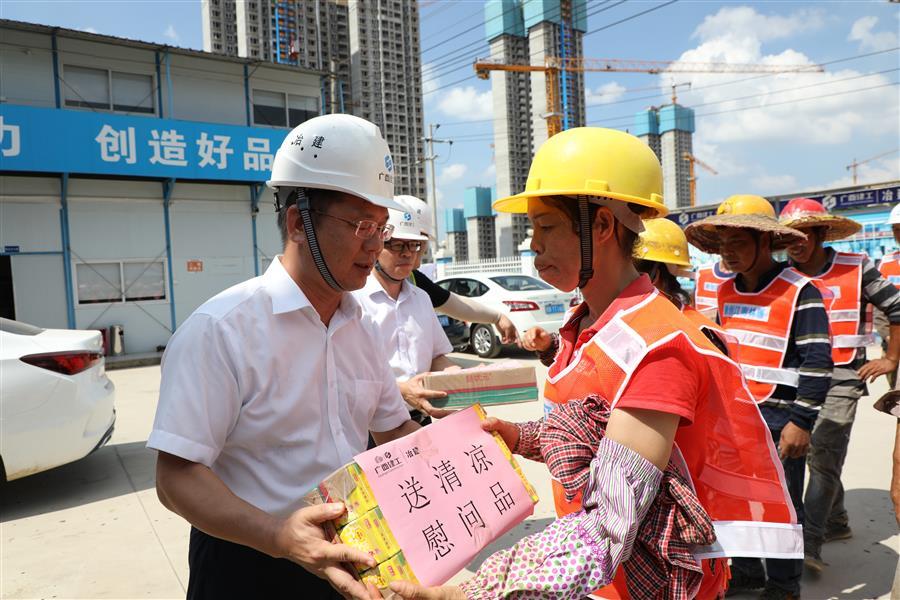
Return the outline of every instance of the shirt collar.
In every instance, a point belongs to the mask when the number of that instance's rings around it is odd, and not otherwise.
[[[737,276],[735,280],[735,286],[740,292],[747,293],[754,293],[762,290],[772,282],[784,269],[788,267],[787,263],[775,261],[772,268],[767,272],[760,276],[755,290],[747,290],[745,279],[740,275]]]
[[[277,255],[263,275],[263,282],[271,298],[273,314],[281,314],[297,310],[302,310],[308,308],[316,312],[314,308],[301,288],[290,276],[281,263],[282,255]],[[352,295],[348,293],[343,293],[338,311],[344,314],[348,319],[361,318],[361,307]]]
[[[367,297],[372,298],[382,295],[392,302],[400,303],[407,299],[411,293],[411,285],[408,280],[404,280],[401,285],[400,293],[396,301],[389,295],[373,272],[367,279],[366,284],[363,289],[363,292]]]
[[[647,274],[641,274],[620,293],[593,324],[583,330],[579,338],[589,339],[607,323],[619,312],[633,306],[643,300],[646,296],[654,291],[654,287]],[[576,309],[571,318],[560,330],[576,331],[580,320],[588,314],[587,304],[583,302]]]

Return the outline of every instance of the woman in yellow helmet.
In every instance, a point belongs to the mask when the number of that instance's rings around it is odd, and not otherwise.
[[[576,128],[551,137],[536,153],[524,192],[495,202],[496,211],[527,213],[533,225],[532,247],[539,276],[562,291],[579,287],[585,301],[571,312],[559,335],[559,348],[544,390],[546,418],[518,425],[489,418],[484,428],[499,432],[516,454],[546,462],[553,478],[554,498],[560,518],[547,528],[488,558],[473,578],[459,586],[423,589],[405,581],[390,585],[403,598],[445,599],[522,597],[579,599],[616,580],[617,586],[601,592],[612,598],[695,597],[705,576],[700,560],[747,553],[784,552],[801,535],[790,526],[791,512],[773,454],[762,451],[769,435],[746,391],[738,368],[633,265],[632,256],[643,219],[666,215],[661,196],[662,176],[659,160],[646,144],[623,132],[598,128]],[[723,568],[714,577],[713,598],[724,592]],[[760,533],[773,528],[761,518],[779,523],[779,540]]]

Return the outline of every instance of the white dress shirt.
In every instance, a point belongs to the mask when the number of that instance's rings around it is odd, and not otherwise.
[[[302,506],[299,499],[332,472],[366,449],[368,431],[387,431],[401,426],[409,418],[374,325],[351,295],[346,293],[327,327],[278,259],[273,261],[265,274],[227,289],[200,306],[174,333],[163,357],[159,404],[148,446],[210,467],[236,495],[268,513],[283,516]]]
[[[453,349],[436,316],[428,294],[405,280],[402,284],[399,296],[394,300],[372,273],[368,278],[365,288],[352,292],[366,314],[370,316],[380,331],[382,345],[386,350],[394,376],[401,381],[429,371],[434,358],[450,353]]]

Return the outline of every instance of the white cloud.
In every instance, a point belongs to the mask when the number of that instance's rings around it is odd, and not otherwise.
[[[423,96],[434,92],[440,85],[440,79],[435,72],[434,63],[426,63],[422,65],[421,71],[422,87]]]
[[[900,179],[900,156],[896,154],[862,164],[857,167],[857,184],[875,183]],[[848,169],[845,176],[834,180],[824,185],[823,188],[828,189],[850,186],[853,185],[852,172]]]
[[[774,175],[762,174],[755,177],[751,180],[751,188],[757,193],[763,194],[776,193],[783,193],[789,190],[796,190],[798,185],[796,178],[792,175],[785,174],[781,175]]]
[[[179,42],[179,36],[173,25],[169,24],[163,33],[163,36],[175,42]]]
[[[853,135],[886,135],[885,127],[898,129],[896,116],[898,97],[887,88],[856,91],[890,82],[884,75],[841,81],[862,74],[850,69],[823,73],[798,72],[762,77],[745,74],[660,74],[660,87],[669,91],[672,78],[692,83],[691,106],[697,106],[697,137],[712,145],[733,142],[784,142],[834,145],[847,143]],[[786,49],[777,54],[765,54],[761,48],[764,41],[785,37],[818,25],[821,19],[816,12],[800,11],[788,16],[765,16],[748,7],[726,7],[707,17],[693,35],[702,41],[697,47],[683,53],[679,60],[689,62],[751,63],[774,65],[814,65],[806,55],[793,49]],[[738,82],[730,85],[719,85],[730,81]],[[852,91],[856,93],[828,95]]]
[[[496,183],[496,165],[492,161],[482,172],[480,178],[480,185],[489,187],[493,187]]]
[[[492,100],[491,90],[479,93],[472,85],[463,87],[457,86],[439,96],[437,109],[446,116],[462,120],[476,120],[489,119],[493,117]]]
[[[466,173],[468,169],[466,165],[461,163],[452,163],[452,164],[445,166],[440,172],[438,176],[438,183],[441,185],[446,185],[462,178]]]
[[[754,39],[762,42],[791,37],[803,32],[817,29],[823,26],[824,20],[821,10],[800,10],[788,16],[759,14],[754,8],[748,6],[724,7],[716,13],[705,18],[703,22],[693,33],[692,37],[697,38],[704,42],[719,39],[724,31],[734,38]]]
[[[594,105],[607,104],[618,100],[623,96],[626,88],[615,82],[611,82],[598,87],[596,90],[586,89],[586,105],[590,106]]]
[[[877,32],[872,31],[878,22],[878,18],[874,16],[867,16],[856,20],[853,24],[849,35],[847,39],[854,42],[859,42],[859,50],[862,52],[881,51],[898,46],[898,36],[896,32],[888,30]]]
[[[695,136],[692,141],[693,153],[696,158],[707,164],[716,171],[716,176],[699,166],[695,167],[698,177],[711,177],[715,176],[724,177],[742,175],[747,172],[747,166],[742,162],[736,159],[729,153],[720,149],[719,145],[709,143],[702,139]]]

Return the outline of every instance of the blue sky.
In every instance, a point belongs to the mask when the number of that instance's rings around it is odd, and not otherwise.
[[[900,97],[896,83],[900,77],[898,52],[881,52],[899,46],[900,10],[887,2],[720,2],[683,0],[585,37],[584,52],[587,57],[790,64],[824,63],[876,52],[881,54],[827,65],[825,73],[788,74],[747,80],[749,75],[679,75],[677,81],[691,81],[691,90],[679,89],[679,102],[696,110],[695,154],[718,171],[717,176],[699,170],[698,194],[700,204],[714,203],[733,193],[781,194],[837,186],[851,182],[845,165],[896,149],[900,143]],[[425,91],[425,108],[426,123],[440,123],[439,136],[456,140],[451,150],[440,146],[437,170],[440,207],[461,206],[466,186],[494,184],[491,149],[490,82],[475,79],[468,59],[488,55],[483,28],[483,4],[478,0],[424,1],[420,4]],[[82,1],[2,0],[0,17],[53,25],[194,48],[202,47],[200,0],[166,1]],[[633,114],[652,105],[665,104],[672,76],[617,73],[588,73],[588,124],[625,128],[631,125]],[[656,6],[660,2],[588,0],[588,32]],[[859,167],[860,182],[873,182],[900,178],[900,152]]]

